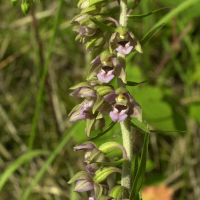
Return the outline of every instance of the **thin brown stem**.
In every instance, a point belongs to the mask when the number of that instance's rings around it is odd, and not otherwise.
[[[141,0],[135,0],[133,7],[128,11],[127,15],[130,15],[133,11],[139,4]]]
[[[37,20],[35,16],[34,10],[33,6],[31,6],[30,15],[31,13],[32,21],[32,26],[34,31],[37,47],[38,45],[39,57],[41,59],[39,59],[41,67],[45,66],[44,65],[44,57],[42,41],[40,37],[38,29]],[[49,97],[49,102],[51,113],[52,113],[55,125],[56,131],[59,137],[61,137],[62,134],[61,133],[58,122],[56,116],[55,109],[53,103],[52,94],[52,90],[49,76],[48,73],[45,82],[46,90]]]

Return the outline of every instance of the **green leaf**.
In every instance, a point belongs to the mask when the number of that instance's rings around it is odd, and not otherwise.
[[[150,39],[154,34],[157,30],[164,26],[164,22],[163,24],[157,26],[148,33],[146,34],[144,38],[140,41],[141,46],[142,46],[147,42],[150,40]]]
[[[109,126],[108,125],[107,129],[100,133],[96,136],[88,140],[91,141],[98,138],[102,136],[112,129],[116,123],[117,122],[111,122]]]
[[[173,131],[166,131],[154,130],[150,130],[151,133],[162,133],[160,134],[167,133],[175,133],[173,132],[185,133],[186,131],[175,130]]]
[[[127,84],[125,85],[130,86],[136,86],[143,83],[150,81],[148,80],[144,81],[143,81],[139,83],[130,81],[127,81]]]
[[[45,155],[49,154],[49,152],[44,150],[34,150],[24,154],[18,158],[5,170],[1,176],[0,183],[0,192],[6,182],[9,178],[12,173],[16,170],[23,164],[28,160],[30,160],[35,157],[43,155]]]
[[[141,188],[144,176],[145,175],[146,163],[148,151],[149,138],[149,134],[147,131],[145,135],[143,149],[140,163],[139,168],[138,170],[132,186],[131,191],[129,198],[130,199],[136,199],[137,196]]]
[[[132,161],[131,172],[132,180],[134,180],[138,171],[138,162],[139,164],[138,154],[135,154]]]
[[[89,19],[96,24],[103,32],[107,32],[105,31],[110,32],[115,32],[115,28],[109,26],[95,19],[91,18]]]
[[[128,15],[128,18],[132,19],[136,19],[143,18],[158,12],[162,10],[170,8],[171,7],[163,7],[165,8],[161,8],[150,12],[142,15]]]
[[[144,123],[140,121],[136,118],[132,118],[130,122],[130,125],[143,131],[149,133],[149,129],[146,127]]]
[[[127,162],[129,160],[127,159],[121,158],[123,159],[118,160],[114,162],[95,162],[95,163],[103,165],[109,165],[107,166],[112,165],[119,165],[123,163],[123,162]]]

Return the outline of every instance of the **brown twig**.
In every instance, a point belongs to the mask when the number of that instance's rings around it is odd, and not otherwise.
[[[128,11],[127,15],[130,15],[133,11],[139,4],[141,0],[135,0],[133,7]]]
[[[39,50],[40,64],[42,68],[44,65],[44,59],[43,48],[42,41],[40,37],[38,29],[37,22],[35,15],[33,6],[32,5],[30,12],[32,19],[32,24],[35,36],[36,42]],[[46,82],[45,80],[46,90],[49,97],[49,103],[50,107],[53,117],[57,133],[60,138],[62,134],[61,133],[57,119],[54,106],[53,103],[52,94],[52,90],[49,76],[47,73]]]
[[[179,52],[181,49],[181,42],[186,34],[190,31],[191,27],[191,23],[189,23],[183,30],[179,36],[177,37],[175,28],[175,24],[172,24],[173,28],[172,26],[173,32],[173,40],[170,46],[171,46],[170,51],[169,51],[165,54],[163,58],[156,69],[155,74],[154,72],[153,78],[157,78],[161,72],[162,70],[170,59],[172,55],[173,52],[175,51]]]

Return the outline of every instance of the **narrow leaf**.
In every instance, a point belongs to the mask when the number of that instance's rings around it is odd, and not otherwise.
[[[43,155],[46,155],[50,152],[43,150],[34,150],[29,152],[25,154],[24,154],[14,161],[4,172],[1,176],[0,183],[0,191],[4,185],[9,178],[12,173],[16,170],[23,164],[27,161],[30,160],[35,157]]]
[[[103,32],[107,31],[108,32],[114,32],[115,30],[115,28],[109,26],[101,22],[91,18],[89,19],[96,24]]]
[[[150,130],[151,133],[173,133],[174,132],[185,133],[186,131],[175,130],[173,131],[166,131],[154,130]]]
[[[109,165],[107,166],[112,165],[119,165],[123,163],[123,162],[127,162],[129,160],[127,159],[121,158],[123,159],[118,160],[114,162],[95,162],[95,163],[103,165]]]
[[[111,122],[109,126],[106,128],[108,129],[106,129],[102,132],[100,133],[96,136],[88,140],[91,141],[98,138],[102,136],[112,129],[116,123],[117,122]]]
[[[164,24],[162,24],[155,27],[155,28],[148,33],[146,35],[140,42],[141,46],[142,46],[147,42],[150,40],[150,39],[154,34],[157,30],[164,26]]]
[[[148,82],[150,80],[145,80],[147,81],[143,81],[138,83],[137,82],[127,81],[127,84],[125,85],[130,86],[136,86],[143,83]]]
[[[150,12],[142,15],[128,15],[128,18],[132,19],[136,19],[143,18],[158,12],[162,10],[170,8],[171,7],[163,7],[165,8],[161,8]]]
[[[129,198],[130,199],[136,199],[137,196],[141,188],[143,180],[145,174],[146,164],[148,150],[149,138],[149,134],[147,131],[145,135],[143,149],[140,163],[138,171],[135,178],[132,186],[131,191]]]
[[[132,118],[131,122],[130,120],[130,125],[133,127],[137,128],[145,132],[149,133],[149,129],[146,127],[144,123],[140,121],[136,118]]]

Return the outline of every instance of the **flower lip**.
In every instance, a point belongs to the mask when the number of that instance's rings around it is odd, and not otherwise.
[[[125,46],[125,45],[130,41],[119,41],[118,44],[123,46],[124,48]]]
[[[101,68],[103,69],[102,70],[106,73],[108,73],[108,72],[113,70],[114,68],[109,66],[105,66]]]
[[[127,106],[116,104],[115,107],[118,111],[120,113],[122,111],[126,111],[128,108],[128,106]]]

